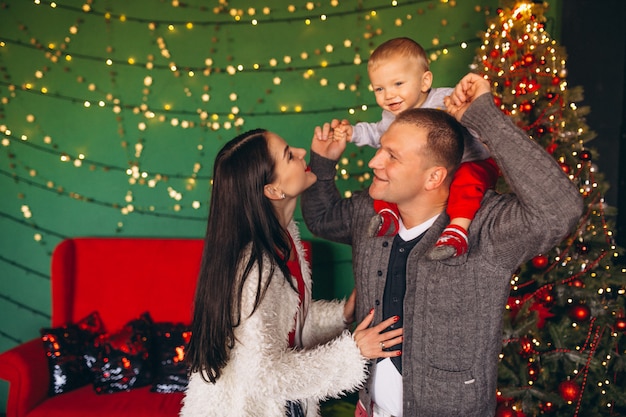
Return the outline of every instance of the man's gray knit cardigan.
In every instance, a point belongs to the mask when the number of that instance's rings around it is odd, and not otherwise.
[[[502,345],[502,319],[512,274],[522,263],[556,245],[571,231],[582,213],[582,197],[551,156],[533,141],[494,105],[491,94],[484,94],[476,99],[462,117],[462,123],[479,135],[498,164],[512,191],[504,196],[489,190],[469,230],[469,250],[465,255],[443,261],[429,261],[423,254],[434,245],[450,218],[443,212],[412,251],[407,261],[406,292],[404,301],[403,384],[403,416],[408,417],[482,417],[495,415],[498,356]],[[314,235],[334,241],[352,245],[354,274],[357,292],[357,323],[373,308],[377,308],[374,324],[381,321],[383,293],[393,237],[372,237],[368,232],[370,220],[375,214],[370,196],[365,192],[342,199],[335,185],[336,162],[312,153],[310,164],[319,181],[303,194],[301,205],[306,225]],[[371,416],[369,388],[360,391],[360,398]]]

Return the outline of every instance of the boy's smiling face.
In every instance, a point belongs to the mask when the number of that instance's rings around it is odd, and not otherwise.
[[[432,84],[432,73],[424,69],[417,59],[395,55],[380,61],[368,71],[371,85],[375,94],[377,104],[382,108],[396,115],[404,110],[419,107],[425,102]]]

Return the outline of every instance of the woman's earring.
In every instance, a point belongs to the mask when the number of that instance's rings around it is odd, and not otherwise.
[[[286,197],[285,193],[281,193],[281,199],[285,199]]]

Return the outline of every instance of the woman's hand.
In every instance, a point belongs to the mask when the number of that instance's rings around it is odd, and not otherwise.
[[[382,332],[399,320],[397,316],[392,317],[380,323],[373,327],[369,327],[373,320],[374,316],[374,308],[370,312],[356,328],[353,334],[353,337],[363,356],[370,359],[393,357],[401,355],[401,351],[397,350],[393,351],[387,351],[383,350],[403,342],[403,328]]]
[[[340,158],[346,147],[348,138],[346,133],[344,131],[340,134],[334,135],[334,129],[344,123],[335,118],[331,122],[315,128],[310,150],[328,159],[337,160]]]

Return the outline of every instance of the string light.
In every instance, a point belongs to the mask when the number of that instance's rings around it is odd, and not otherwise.
[[[183,27],[202,38],[201,30],[215,25],[226,26],[233,24],[243,28],[254,19],[258,26],[290,24],[309,18],[312,26],[336,23],[338,18],[357,18],[367,11],[330,1],[334,10],[323,10],[313,7],[306,16],[300,8],[290,6],[282,10],[272,10],[268,7],[258,7],[256,11],[248,10],[248,16],[238,11],[231,15],[227,7],[197,8],[191,12],[198,20],[162,20],[139,17],[113,10],[100,12],[90,1],[80,6],[36,0],[33,7],[45,6],[76,13],[76,22],[68,25],[69,36],[60,42],[43,42],[25,26],[22,30],[23,38],[0,40],[0,49],[14,48],[39,52],[50,65],[38,67],[34,79],[14,83],[6,75],[0,82],[3,88],[1,100],[5,107],[17,97],[24,99],[46,97],[51,103],[75,103],[87,111],[109,111],[115,118],[122,148],[127,152],[128,165],[140,166],[144,156],[144,144],[132,136],[142,131],[148,132],[152,123],[169,124],[176,119],[176,129],[193,128],[201,135],[236,126],[244,126],[246,118],[298,114],[338,115],[347,111],[345,107],[312,108],[301,103],[291,103],[274,111],[252,109],[238,105],[222,111],[218,105],[205,109],[203,103],[219,103],[225,99],[207,90],[189,97],[198,101],[200,106],[167,108],[157,106],[151,100],[154,87],[158,91],[165,84],[171,84],[171,79],[164,79],[161,70],[167,70],[174,76],[183,71],[191,77],[206,78],[212,83],[222,83],[221,78],[228,74],[225,65],[215,66],[211,55],[198,65],[188,65],[178,61],[176,50],[168,37]],[[160,207],[138,200],[131,205],[100,200],[58,183],[60,179],[48,179],[40,173],[28,178],[18,174],[19,167],[29,165],[19,157],[28,153],[13,146],[13,131],[4,129],[1,145],[14,155],[16,167],[1,173],[26,191],[35,188],[87,204],[100,205],[122,212],[127,216],[149,215],[171,217],[177,220],[187,220],[184,206],[179,205],[174,208]],[[68,164],[82,176],[91,173],[105,173],[111,183],[116,172],[123,172],[127,167],[94,158],[63,148],[66,142],[33,114],[32,139],[21,132],[14,136],[23,144],[41,153],[49,153],[61,164]],[[70,47],[71,39],[88,36],[93,17],[100,17],[112,34],[122,30],[124,25],[141,24],[154,40],[158,51],[150,56],[120,52],[108,46],[102,54]],[[259,61],[232,63],[239,70],[231,76],[246,76],[252,72],[269,74],[270,84],[291,88],[289,74],[310,68],[315,71],[341,69],[354,73],[354,66],[363,64],[359,55],[345,61],[331,57],[326,57],[324,67],[318,64],[315,50],[296,52],[303,62],[297,65],[284,59],[269,58],[269,65]],[[116,88],[119,84],[118,72],[124,68],[134,68],[145,91],[135,102],[124,97],[126,92],[105,91],[86,80],[94,80],[95,71],[77,75],[87,67],[106,69],[110,75],[110,85]],[[165,179],[187,181],[192,175],[196,180],[211,181],[200,169],[201,164],[194,163],[193,173],[185,174],[151,172],[146,179],[141,175],[134,179],[137,187],[142,183],[158,192],[159,186]],[[67,89],[67,84],[53,84],[50,74],[72,74],[79,85],[85,83],[84,95],[77,94],[80,89]],[[35,228],[40,243],[46,244],[45,236],[56,236],[59,240],[66,236],[38,226],[34,222],[23,226]],[[356,35],[353,39],[343,39],[338,43],[345,48],[360,48],[361,42]],[[311,82],[328,86],[346,85],[353,87],[344,91],[355,91],[353,82],[322,82],[312,77]],[[202,200],[196,199],[190,203],[194,211],[206,207],[202,202],[206,196]],[[202,143],[196,144],[198,158],[207,159]],[[328,44],[318,48],[330,54],[337,50],[336,46]],[[115,222],[116,232],[122,232],[129,220]],[[202,216],[187,219],[193,221],[204,221]],[[406,2],[402,6],[409,7],[420,2]],[[137,123],[134,115],[144,117],[144,121]],[[136,128],[131,129],[128,120],[134,120]],[[179,2],[171,2],[173,8],[181,7]],[[369,96],[367,105],[376,107]],[[380,6],[377,11],[384,11],[389,6]],[[11,221],[24,224],[10,216]],[[196,6],[186,5],[188,10]],[[449,46],[454,49],[456,41]],[[193,188],[208,188],[202,185]]]

